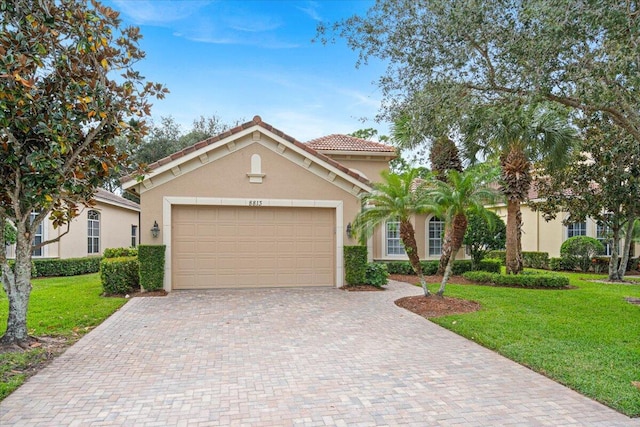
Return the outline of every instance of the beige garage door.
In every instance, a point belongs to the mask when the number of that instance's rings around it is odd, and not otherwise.
[[[334,233],[335,209],[214,206],[177,206],[172,209],[172,289],[190,289],[242,287],[335,286],[335,254]]]

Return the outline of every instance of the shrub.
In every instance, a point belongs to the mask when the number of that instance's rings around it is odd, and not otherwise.
[[[31,265],[31,278],[35,278],[39,277],[38,274],[37,267],[33,259],[32,258]],[[8,262],[9,266],[15,274],[15,260],[11,258]]]
[[[123,248],[108,248],[104,250],[103,255],[104,258],[129,257],[137,257],[138,253],[137,248],[127,248],[121,247]]]
[[[562,243],[560,250],[561,257],[572,261],[581,271],[586,272],[592,267],[592,260],[595,256],[603,253],[605,249],[603,244],[598,240],[592,237],[584,236],[574,236]]]
[[[383,262],[387,267],[389,274],[410,275],[416,274],[408,261],[392,261],[390,262]]]
[[[483,271],[496,273],[500,273],[502,262],[498,259],[483,259],[479,264],[477,272],[478,271]]]
[[[135,289],[139,288],[138,266],[138,261],[136,257],[120,257],[116,258],[106,258],[101,261],[100,266],[100,275],[104,293],[108,295],[120,295],[130,293]]]
[[[71,276],[93,273],[99,272],[100,268],[101,257],[85,257],[83,258],[51,259],[33,259],[32,261],[36,269],[37,278],[38,277]]]
[[[563,288],[569,286],[569,279],[561,275],[545,273],[534,273],[514,275],[505,275],[494,273],[475,271],[468,272],[463,275],[466,279],[480,283],[493,284],[499,286],[516,286],[526,288]]]
[[[638,270],[640,268],[639,265],[640,258],[635,258],[629,257],[626,269],[628,271],[634,270]]]
[[[487,211],[485,216],[475,213],[468,214],[468,226],[464,238],[463,243],[469,250],[474,266],[474,270],[477,270],[480,262],[486,257],[487,253],[493,250],[497,250],[504,249],[506,238],[506,226],[504,222],[495,212]]]
[[[548,269],[549,257],[548,252],[541,252],[523,251],[523,263],[524,267],[530,268],[543,269]]]
[[[139,245],[138,248],[139,272],[139,282],[141,287],[147,291],[152,291],[159,290],[163,288],[165,258],[165,245]]]
[[[485,258],[495,259],[499,259],[502,263],[504,266],[506,262],[506,251],[496,250],[492,251],[491,251],[486,254]]]
[[[366,266],[366,274],[365,283],[380,288],[383,286],[387,285],[388,281],[389,273],[387,269],[387,265],[382,263],[368,263]]]
[[[349,285],[356,285],[365,283],[367,266],[367,250],[366,246],[344,246],[345,279],[346,283]]]

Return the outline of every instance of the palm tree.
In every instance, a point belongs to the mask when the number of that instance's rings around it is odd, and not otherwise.
[[[425,183],[419,176],[420,169],[412,168],[401,174],[395,174],[386,172],[382,172],[382,182],[373,185],[374,191],[364,196],[362,200],[364,208],[356,217],[353,223],[353,228],[357,235],[364,237],[370,236],[376,226],[390,220],[397,220],[400,224],[400,238],[413,269],[420,280],[425,296],[430,296],[422,270],[418,254],[414,228],[410,218],[418,213],[423,213],[428,204],[425,198],[426,192],[421,190]]]
[[[488,109],[470,120],[464,132],[466,136],[465,143],[468,156],[473,162],[478,154],[488,157],[499,158],[501,166],[501,190],[507,199],[506,264],[507,274],[519,274],[523,268],[521,241],[522,218],[520,204],[527,200],[532,180],[531,161],[542,161],[547,171],[557,170],[565,164],[569,154],[577,139],[577,130],[569,125],[565,113],[545,105],[531,107],[521,107],[515,110],[498,112]]]
[[[428,203],[423,209],[430,211],[445,221],[446,226],[451,232],[451,251],[437,295],[443,296],[446,284],[451,276],[456,256],[462,246],[468,223],[467,216],[471,212],[488,218],[488,211],[484,208],[486,204],[494,203],[499,194],[493,185],[498,175],[498,168],[491,168],[485,165],[479,165],[469,168],[463,172],[451,169],[447,174],[447,180],[434,179],[429,186],[423,189]]]

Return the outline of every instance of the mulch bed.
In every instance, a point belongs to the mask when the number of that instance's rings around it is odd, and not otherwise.
[[[168,292],[164,290],[158,290],[156,291],[148,291],[142,292],[140,291],[129,294],[130,299],[131,298],[136,297],[155,297],[162,296],[160,297],[167,296]]]
[[[386,290],[384,288],[380,288],[370,285],[346,285],[339,288],[339,289],[350,292],[359,292],[378,291],[382,291]]]
[[[441,297],[434,295],[427,297],[423,295],[404,297],[395,301],[396,305],[412,312],[426,318],[430,318],[458,314],[474,312],[480,310],[481,306],[478,302],[448,297]]]

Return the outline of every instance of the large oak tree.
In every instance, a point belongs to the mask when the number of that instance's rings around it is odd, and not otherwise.
[[[144,55],[137,45],[141,35],[136,27],[122,27],[118,13],[94,1],[72,0],[9,0],[0,3],[0,169],[2,182],[0,188],[0,222],[11,221],[17,229],[15,268],[10,267],[4,251],[0,251],[0,262],[3,286],[9,300],[9,311],[6,331],[0,342],[22,344],[29,341],[26,322],[28,302],[31,290],[31,258],[35,229],[45,218],[50,217],[56,227],[66,226],[77,215],[81,206],[90,204],[95,191],[113,170],[128,162],[120,147],[109,141],[124,138],[130,144],[135,144],[147,132],[144,119],[150,112],[150,97],[162,97],[166,90],[161,85],[148,82],[133,67]],[[6,236],[0,226],[0,248],[4,247]],[[59,239],[58,237],[37,245],[42,246]]]

